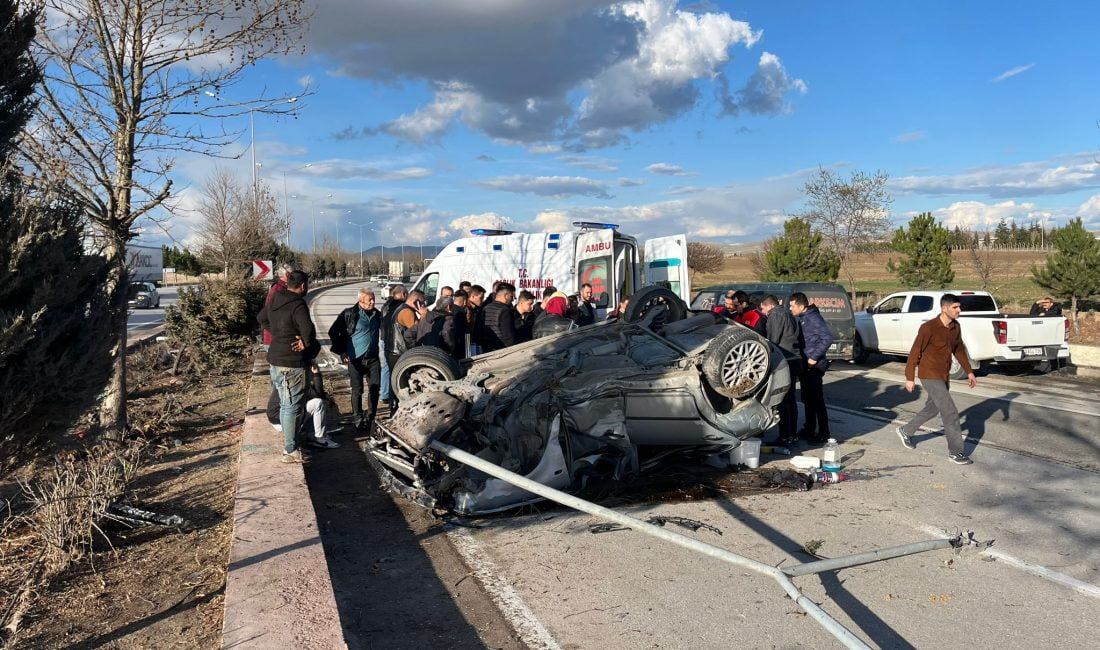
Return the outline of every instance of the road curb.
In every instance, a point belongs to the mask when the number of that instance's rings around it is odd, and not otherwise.
[[[239,454],[237,491],[234,500],[233,527],[225,590],[222,648],[342,648],[346,646],[319,530],[302,465],[281,463],[282,435],[269,425],[264,411],[270,390],[268,367],[261,351],[255,356],[248,396]]]

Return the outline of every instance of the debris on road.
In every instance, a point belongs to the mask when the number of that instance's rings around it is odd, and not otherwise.
[[[673,516],[654,515],[645,520],[649,523],[659,526],[664,526],[665,523],[672,523],[680,526],[695,532],[701,529],[709,530],[721,536],[723,533],[719,528],[701,521],[683,517]]]
[[[595,534],[631,530],[631,528],[620,525],[620,524],[608,522],[592,524],[589,527],[589,532]]]

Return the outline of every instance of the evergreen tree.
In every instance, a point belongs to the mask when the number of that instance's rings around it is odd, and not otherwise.
[[[998,247],[1005,247],[1011,245],[1011,233],[1006,219],[1001,218],[994,232],[995,244]]]
[[[762,268],[757,270],[758,279],[767,282],[789,281],[830,282],[835,281],[839,273],[841,262],[837,254],[822,248],[822,234],[812,232],[809,222],[800,218],[792,218],[785,222],[783,235],[773,239],[765,245]]]
[[[1072,316],[1076,325],[1078,301],[1100,293],[1100,241],[1084,228],[1080,217],[1053,233],[1052,240],[1056,252],[1049,256],[1044,267],[1032,267],[1031,271],[1034,282],[1041,287],[1048,290],[1056,297],[1070,299]]]
[[[111,364],[105,290],[106,266],[102,257],[86,253],[81,211],[68,195],[49,185],[26,188],[15,171],[11,155],[34,106],[31,96],[41,74],[28,50],[35,35],[36,12],[19,10],[17,0],[0,0],[0,213],[0,396],[0,475],[6,474],[6,464],[19,457],[14,452],[39,436],[68,428],[93,405],[107,382]]]
[[[982,239],[982,244],[984,248],[989,248],[992,244],[990,233],[986,232]]]
[[[950,233],[936,221],[931,213],[927,212],[913,217],[906,228],[899,228],[895,233],[891,246],[895,251],[905,254],[906,258],[896,264],[891,259],[887,266],[890,271],[896,273],[903,286],[925,289],[945,287],[954,281],[955,274],[951,267],[951,257],[949,249]]]

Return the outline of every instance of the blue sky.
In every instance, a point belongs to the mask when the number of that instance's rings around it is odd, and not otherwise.
[[[610,221],[641,237],[687,232],[690,238],[726,243],[760,241],[780,230],[783,219],[801,208],[801,187],[820,165],[846,176],[855,170],[890,174],[894,220],[903,222],[916,212],[932,211],[948,224],[985,229],[1003,217],[1060,224],[1077,215],[1100,231],[1100,48],[1095,33],[1100,7],[1094,3],[954,2],[679,2],[668,0],[611,3],[588,0],[330,0],[316,5],[303,56],[260,64],[230,92],[239,97],[266,91],[291,95],[310,89],[295,120],[256,114],[256,151],[260,175],[281,196],[285,176],[294,247],[309,250],[315,218],[319,236],[340,234],[343,246],[357,250],[360,232],[346,222],[372,223],[363,243],[444,243],[479,225],[502,224],[517,230],[556,230],[575,220]],[[206,176],[219,164],[247,179],[251,171],[247,117],[225,126],[243,133],[227,154],[244,154],[234,162],[181,156],[174,173],[182,209],[194,204]],[[193,243],[194,218],[174,218],[171,237]]]

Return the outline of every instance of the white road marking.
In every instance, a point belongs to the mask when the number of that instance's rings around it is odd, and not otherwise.
[[[1085,410],[1030,401],[1019,397],[1010,397],[985,393],[972,389],[965,393],[955,392],[959,395],[966,395],[1015,404],[1025,405],[1040,408],[1090,416],[1100,416],[1100,410],[1095,409]],[[864,374],[880,380],[902,384],[906,381],[895,376],[877,373],[873,371],[869,371]]]
[[[981,552],[1013,567],[1075,590],[1093,598],[1100,599],[1100,586],[1095,585],[1052,570],[1048,568],[1025,561],[998,550],[989,548]],[[944,530],[928,525],[915,526],[919,531],[938,537],[950,537]]]
[[[467,566],[473,570],[473,574],[514,629],[524,644],[533,649],[554,650],[561,650],[560,646],[514,589],[500,575],[497,567],[482,549],[480,544],[464,529],[449,531],[447,535]]]

